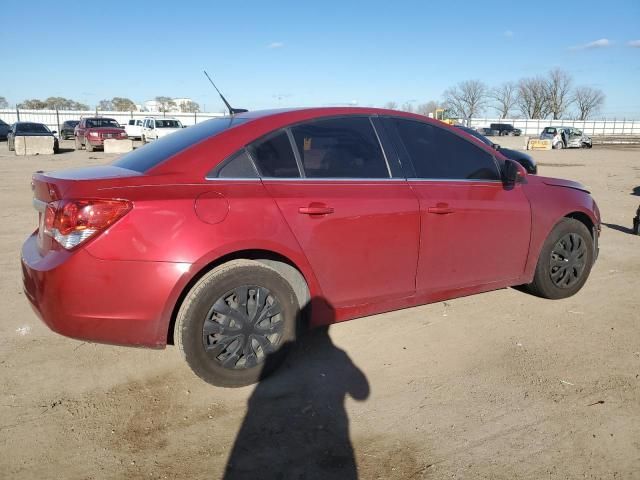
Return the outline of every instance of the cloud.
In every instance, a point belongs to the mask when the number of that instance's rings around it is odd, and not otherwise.
[[[286,45],[282,42],[271,42],[267,47],[267,48],[271,49],[275,49],[282,48]]]
[[[630,47],[635,48],[640,48],[640,40],[631,40],[633,41],[629,41],[627,45]]]
[[[571,50],[578,50],[593,49],[606,48],[612,46],[613,42],[606,38],[602,38],[588,43],[576,46],[570,47]]]
[[[510,30],[505,30],[507,31],[503,32],[504,37],[508,38],[512,38],[514,36],[514,32]]]

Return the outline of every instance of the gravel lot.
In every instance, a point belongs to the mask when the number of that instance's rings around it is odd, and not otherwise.
[[[640,171],[640,147],[620,147],[534,152],[542,175],[575,179],[588,185],[599,203],[604,222],[600,257],[585,288],[573,298],[550,302],[510,289],[369,317],[330,327],[330,338],[318,333],[301,342],[283,370],[258,386],[232,390],[214,388],[194,377],[174,347],[159,351],[90,344],[61,337],[48,330],[32,311],[22,293],[19,253],[23,239],[36,227],[36,215],[31,205],[30,175],[34,171],[98,164],[112,160],[110,155],[72,151],[72,141],[61,142],[64,153],[53,156],[16,157],[0,142],[2,225],[0,232],[0,292],[2,299],[0,330],[0,478],[208,478],[253,478],[269,478],[271,470],[284,470],[280,478],[353,478],[355,471],[363,479],[478,478],[497,479],[586,478],[627,479],[640,478],[640,238],[630,234],[631,219],[640,200]],[[521,147],[523,139],[501,137],[501,143]],[[260,468],[242,477],[243,469]]]

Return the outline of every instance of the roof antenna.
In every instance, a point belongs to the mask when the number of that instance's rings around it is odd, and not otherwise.
[[[248,112],[248,110],[246,109],[237,109],[232,107],[219,90],[208,74],[204,69],[203,71],[205,75],[218,93],[229,111],[230,115],[235,115],[233,114]]]

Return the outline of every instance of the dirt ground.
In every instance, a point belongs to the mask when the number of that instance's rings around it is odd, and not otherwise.
[[[281,371],[256,387],[220,390],[195,378],[174,347],[159,351],[83,343],[54,334],[34,315],[22,292],[19,256],[22,241],[36,227],[36,214],[31,204],[30,173],[110,161],[110,155],[71,151],[71,142],[61,142],[70,150],[55,156],[16,157],[0,142],[0,269],[1,320],[0,328],[0,479],[205,478],[270,478],[272,471],[281,471],[275,478],[356,478],[371,479],[442,479],[447,478],[524,479],[640,479],[640,238],[630,234],[631,219],[640,200],[640,147],[596,147],[591,150],[534,152],[543,175],[575,179],[590,186],[604,217],[600,256],[585,287],[575,297],[560,301],[544,300],[510,289],[355,320],[330,327],[329,337],[320,332],[302,341]],[[510,138],[502,141],[520,147],[523,140]]]

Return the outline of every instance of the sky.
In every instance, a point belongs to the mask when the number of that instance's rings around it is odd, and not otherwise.
[[[36,0],[6,2],[3,6],[3,25],[0,31],[0,44],[4,45],[0,71],[0,93],[13,105],[29,98],[66,97],[94,106],[102,99],[123,96],[140,103],[158,96],[189,97],[207,111],[223,111],[223,104],[201,71],[206,69],[233,106],[251,109],[303,106],[345,105],[381,106],[390,101],[417,104],[440,99],[445,89],[465,80],[478,79],[490,86],[542,74],[559,67],[572,75],[575,86],[586,85],[603,90],[607,100],[599,116],[640,119],[640,0],[528,2],[508,1],[374,1],[324,0],[320,2],[288,1],[138,1],[64,3]]]

